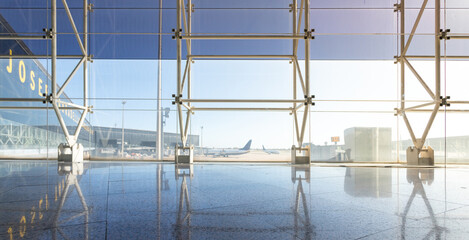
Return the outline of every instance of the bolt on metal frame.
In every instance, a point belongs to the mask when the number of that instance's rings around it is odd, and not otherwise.
[[[57,50],[57,40],[58,36],[57,29],[57,0],[51,0],[51,29],[44,29],[46,35],[42,36],[1,36],[0,40],[29,40],[33,39],[40,40],[51,40],[51,55],[35,55],[31,56],[25,55],[18,55],[14,56],[8,55],[0,56],[0,58],[23,58],[27,59],[32,58],[51,58],[51,95],[44,94],[44,98],[0,98],[0,101],[13,102],[49,102],[51,103],[64,134],[68,145],[71,146],[75,145],[88,112],[91,112],[91,107],[88,103],[88,61],[91,61],[88,49],[88,12],[91,7],[87,0],[83,0],[83,40],[81,39],[75,24],[73,16],[69,8],[66,0],[62,0],[63,5],[81,51],[82,55],[58,55]],[[70,102],[62,101],[60,97],[81,66],[83,70],[83,105],[75,104]],[[57,58],[62,58],[81,59],[60,87],[57,83]],[[77,127],[74,134],[70,134],[61,112],[66,109],[70,109],[82,111]],[[51,109],[48,107],[28,107],[4,106],[0,109]]]
[[[176,0],[177,4],[177,28],[173,30],[177,45],[177,93],[173,95],[174,99],[173,104],[177,104],[179,131],[183,148],[186,147],[191,115],[195,111],[286,111],[293,115],[294,119],[297,142],[300,150],[303,143],[309,109],[313,104],[314,95],[310,95],[310,69],[309,65],[310,55],[310,40],[315,38],[312,34],[314,30],[310,28],[310,21],[309,8],[310,0],[302,0],[298,9],[297,0],[291,0],[294,2],[290,6],[293,19],[292,34],[284,34],[244,35],[240,34],[236,35],[193,35],[191,29],[191,19],[194,6],[190,0]],[[293,99],[193,99],[191,96],[191,62],[196,59],[286,59],[292,62],[293,68]],[[255,40],[272,40],[287,39],[293,41],[292,54],[288,55],[192,55],[191,50],[191,46],[192,40],[208,40],[206,39],[225,40],[238,40],[242,39]],[[193,106],[192,103],[203,103],[292,103],[291,107],[285,108],[265,107],[261,108],[249,107],[218,107],[214,108],[198,107]],[[297,55],[298,49],[298,42],[301,38],[305,41],[305,63],[304,76],[301,72]],[[187,51],[185,67],[182,73],[182,41],[186,40]],[[297,95],[297,82],[300,82],[302,91],[304,98],[299,99]],[[298,119],[298,111],[304,107],[304,111],[301,123]],[[304,15],[304,34],[299,34],[302,23],[303,13]],[[187,114],[184,125],[183,107],[187,110]],[[187,88],[187,98],[183,98],[184,87]],[[184,3],[187,3],[186,8]]]

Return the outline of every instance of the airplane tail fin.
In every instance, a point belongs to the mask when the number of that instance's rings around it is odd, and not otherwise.
[[[239,150],[249,150],[251,146],[252,140],[249,140],[245,146],[241,149]]]
[[[265,150],[266,150],[263,144],[262,146],[264,151]]]

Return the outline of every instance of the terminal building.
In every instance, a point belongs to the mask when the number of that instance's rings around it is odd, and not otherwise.
[[[55,158],[57,154],[57,146],[65,140],[61,129],[51,106],[47,103],[37,102],[12,102],[18,109],[4,109],[0,111],[0,158],[18,157],[37,158]],[[34,58],[34,54],[22,40],[1,40],[0,45],[0,52],[4,55],[15,55],[32,56],[25,59],[0,59],[0,76],[2,80],[0,84],[0,93],[2,97],[14,99],[23,98],[39,98],[50,92],[51,80],[43,60]],[[155,159],[156,131],[115,128],[110,127],[94,126],[86,119],[81,132],[78,139],[92,156],[101,157],[117,157],[121,147],[122,132],[124,132],[124,147],[139,148],[144,147],[149,154],[151,159]],[[177,134],[166,132],[163,135],[163,146],[167,155],[173,150],[175,145],[181,142]],[[79,120],[79,111],[62,110],[68,130],[72,132],[76,130],[74,126]],[[0,13],[0,33],[15,35],[15,31]],[[190,135],[190,142],[199,147],[199,135]],[[49,108],[45,111],[28,109],[28,107],[41,107],[41,106]],[[64,92],[64,97],[67,101],[73,102]]]

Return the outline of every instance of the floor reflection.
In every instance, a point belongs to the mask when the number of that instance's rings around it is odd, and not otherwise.
[[[0,227],[7,226],[6,236],[1,235],[5,232],[0,232],[0,239],[36,239],[40,238],[49,239],[71,239],[76,238],[78,230],[80,239],[89,239],[89,216],[92,210],[88,206],[79,183],[85,171],[84,163],[51,163],[42,161],[38,162],[17,162],[0,163],[0,167],[4,173],[0,178],[1,185],[10,187],[6,189],[2,187],[0,194]],[[79,209],[74,204],[78,197],[80,204]],[[72,225],[75,226],[72,232],[68,227]]]
[[[303,188],[303,181],[310,183],[311,172],[311,168],[307,165],[303,166],[299,165],[299,166],[291,166],[292,180],[293,184],[297,183],[295,203],[293,208],[294,224],[294,232],[293,239],[312,239],[314,235],[313,228],[311,223],[310,214],[308,206],[308,202]],[[301,173],[303,173],[304,178],[303,179]]]
[[[59,195],[59,204],[56,211],[53,221],[51,230],[52,232],[52,239],[57,239],[57,235],[60,234],[61,237],[65,239],[70,239],[67,233],[62,229],[62,225],[66,225],[71,221],[78,218],[83,217],[82,219],[83,223],[84,239],[89,239],[89,231],[88,226],[90,210],[87,204],[79,184],[79,179],[82,175],[84,171],[84,166],[83,162],[79,163],[63,162],[59,162],[57,170],[59,176],[65,176],[65,185],[62,191]],[[73,191],[74,188],[76,191],[81,203],[83,210],[76,212],[72,212],[72,214],[67,214],[67,216],[62,217],[62,212],[64,208],[64,205],[69,198]],[[76,235],[76,232],[71,234]]]
[[[322,167],[282,164],[240,164],[200,163],[189,165],[175,165],[171,163],[131,162],[86,162],[82,164],[69,164],[52,161],[0,161],[0,239],[218,239],[423,239],[466,239],[469,231],[465,226],[469,223],[469,169],[462,167],[457,168],[345,167]]]
[[[176,218],[175,231],[174,229],[176,239],[191,239],[191,218],[192,212],[189,194],[187,183],[185,175],[181,176],[183,177],[180,189],[177,219]]]
[[[268,213],[260,211],[240,212],[231,211],[227,212],[224,208],[219,211],[214,210],[206,211],[202,209],[193,209],[191,205],[191,196],[190,185],[195,172],[191,163],[186,165],[175,165],[175,180],[183,179],[179,188],[178,209],[174,226],[173,235],[174,239],[192,239],[192,231],[200,231],[221,232],[229,233],[234,231],[239,232],[247,232],[264,233],[269,232],[274,233],[280,230],[286,232],[293,231],[291,235],[293,239],[312,239],[314,236],[313,226],[310,217],[310,210],[308,206],[308,200],[303,187],[304,182],[309,184],[311,174],[309,165],[299,165],[291,167],[291,178],[294,188],[294,198],[290,206],[291,212],[287,213],[281,212],[280,208],[278,212],[272,212]],[[286,215],[292,215],[293,223],[275,228],[268,228],[268,224],[261,228],[253,228],[247,225],[243,226],[231,226],[229,222],[223,222],[223,216],[235,216],[238,218],[258,216],[259,221],[264,221],[266,217],[273,215]],[[191,221],[197,216],[214,216],[218,217],[223,226],[205,226],[201,225],[193,226]],[[246,196],[250,198],[256,199],[256,196]]]
[[[344,181],[344,190],[347,194],[356,197],[388,198],[392,196],[392,169],[388,168],[359,168],[347,167],[345,176]]]
[[[404,211],[401,216],[402,217],[401,232],[401,239],[406,239],[406,229],[408,213],[412,206],[417,195],[420,195],[425,205],[432,223],[430,230],[423,239],[428,239],[433,236],[437,239],[441,239],[441,236],[445,229],[439,225],[432,207],[428,198],[425,191],[424,185],[431,185],[434,180],[434,168],[427,168],[421,169],[413,168],[409,168],[406,175],[408,183],[413,184],[413,190],[409,198],[405,207]]]

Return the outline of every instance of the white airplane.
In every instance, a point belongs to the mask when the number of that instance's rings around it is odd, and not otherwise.
[[[273,150],[269,150],[265,149],[264,145],[262,145],[263,149],[263,151],[269,154],[279,154],[279,151]]]
[[[217,156],[227,157],[231,155],[240,155],[245,154],[249,152],[251,146],[252,140],[249,140],[243,148],[239,149],[208,149],[205,153],[206,156],[210,156],[219,157]]]

